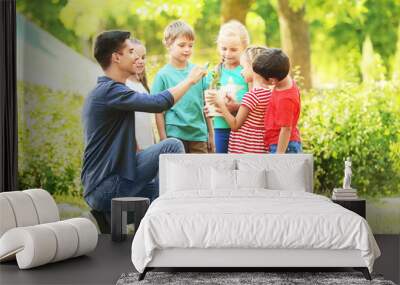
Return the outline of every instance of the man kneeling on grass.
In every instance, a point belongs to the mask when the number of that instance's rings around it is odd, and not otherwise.
[[[135,52],[133,44],[130,40],[130,33],[123,31],[107,31],[102,33],[95,39],[94,56],[103,69],[105,75],[98,78],[96,86],[85,99],[83,110],[83,124],[85,145],[81,178],[84,189],[84,198],[91,208],[103,212],[109,212],[111,208],[111,199],[115,197],[126,197],[133,196],[148,197],[152,201],[158,196],[159,190],[158,179],[159,155],[165,153],[184,153],[184,147],[179,140],[171,138],[154,145],[136,154],[135,121],[135,111],[154,113],[159,113],[169,109],[183,96],[188,89],[205,75],[205,69],[198,67],[193,68],[187,78],[176,86],[155,95],[151,96],[133,91],[125,85],[127,78],[135,72],[135,62],[138,58]]]

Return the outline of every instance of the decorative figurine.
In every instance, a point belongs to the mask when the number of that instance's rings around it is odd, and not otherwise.
[[[343,189],[352,189],[351,184],[352,169],[351,168],[352,164],[351,159],[352,158],[348,157],[345,162],[344,176],[343,185]]]
[[[343,187],[341,188],[334,188],[332,195],[332,199],[335,200],[353,200],[358,199],[357,190],[351,187],[352,166],[352,162],[350,157],[348,157],[345,162],[344,176],[343,183]]]

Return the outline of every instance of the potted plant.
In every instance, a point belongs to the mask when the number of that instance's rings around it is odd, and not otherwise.
[[[208,98],[212,97],[215,93],[218,96],[223,96],[223,94],[220,87],[221,87],[220,81],[221,75],[222,64],[218,64],[211,72],[212,81],[211,82],[208,89],[204,91],[205,93],[205,99],[206,105],[208,109],[208,115],[211,116],[221,116],[221,114],[216,111],[216,106],[210,102],[209,102]]]

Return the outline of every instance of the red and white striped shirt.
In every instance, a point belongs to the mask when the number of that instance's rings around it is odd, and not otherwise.
[[[265,130],[264,125],[264,116],[271,97],[271,90],[266,88],[257,87],[246,93],[243,98],[241,104],[242,106],[246,106],[250,111],[244,123],[238,131],[231,131],[229,141],[229,146],[228,153],[266,153],[266,149],[264,145],[264,134]]]

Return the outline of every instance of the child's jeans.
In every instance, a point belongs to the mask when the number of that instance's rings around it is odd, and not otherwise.
[[[301,142],[295,141],[289,141],[289,143],[285,153],[301,153],[302,151],[302,146]],[[276,153],[277,151],[277,144],[272,144],[270,145],[269,146],[269,152],[272,153]]]
[[[229,138],[230,134],[230,129],[219,128],[215,128],[217,129],[214,129],[215,150],[216,153],[228,153]]]

